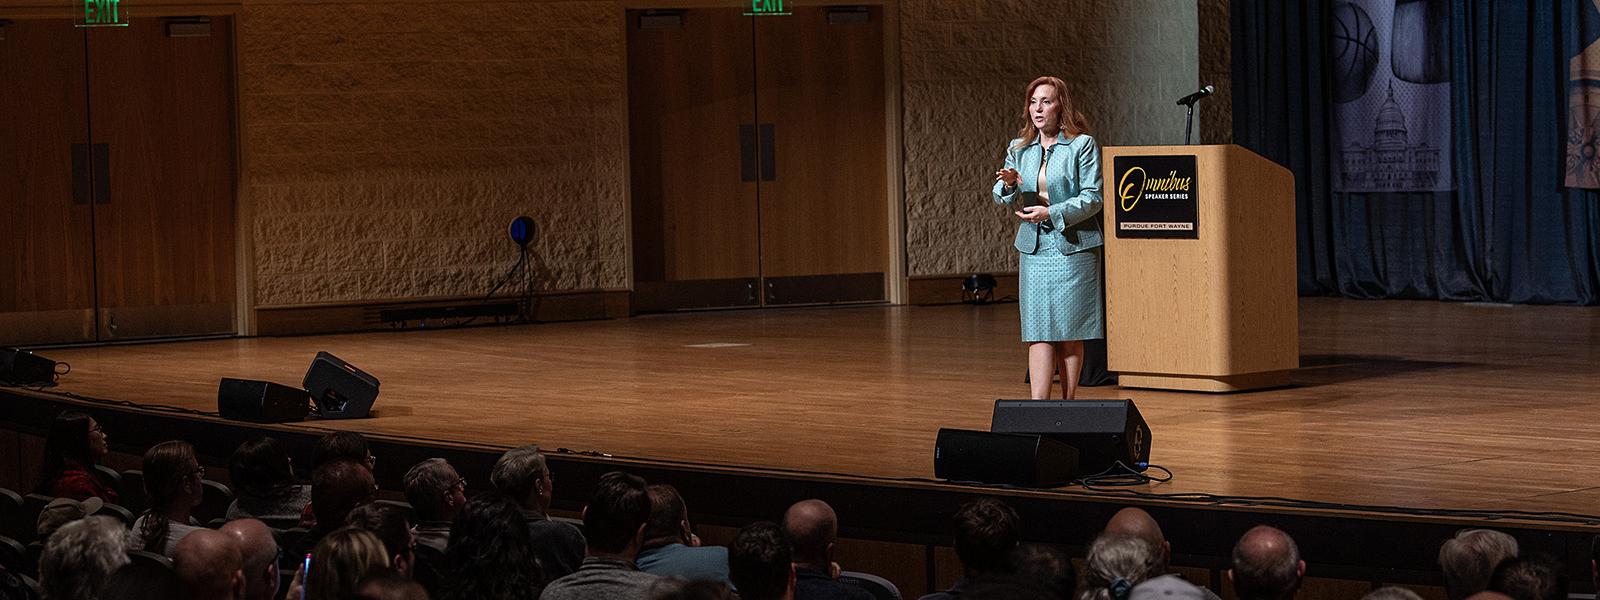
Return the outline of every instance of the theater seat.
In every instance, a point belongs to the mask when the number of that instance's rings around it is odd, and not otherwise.
[[[841,571],[838,581],[867,590],[877,600],[901,600],[901,595],[897,587],[893,583],[882,577],[867,573],[848,571]]]

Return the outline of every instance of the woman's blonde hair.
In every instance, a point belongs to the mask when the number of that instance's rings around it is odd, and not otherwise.
[[[1027,87],[1023,107],[1023,124],[1017,135],[1019,140],[1014,149],[1024,147],[1032,143],[1038,137],[1038,130],[1033,126],[1029,113],[1031,100],[1037,88],[1043,85],[1051,85],[1055,91],[1058,110],[1056,115],[1061,130],[1072,136],[1089,133],[1089,124],[1083,114],[1076,109],[1066,85],[1062,79],[1052,76],[1042,76],[1032,81]]]
[[[371,532],[354,527],[345,527],[327,534],[315,547],[312,553],[311,570],[306,582],[306,598],[313,600],[348,600],[354,597],[357,591],[356,586],[364,576],[374,568],[389,566],[389,557],[382,542]]]

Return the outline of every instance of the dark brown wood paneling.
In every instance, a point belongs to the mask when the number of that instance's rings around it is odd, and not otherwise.
[[[110,201],[98,205],[95,222],[99,305],[106,313],[101,325],[101,339],[231,333],[236,285],[234,243],[235,151],[231,17],[209,17],[210,35],[169,37],[166,19],[132,19],[130,27],[94,29],[89,33],[90,121],[95,143],[107,148],[109,182],[96,181],[98,194]],[[149,308],[201,306],[180,319],[164,318],[166,312]]]
[[[89,142],[86,117],[83,33],[65,19],[18,19],[7,24],[0,45],[0,111],[0,283],[0,342],[11,344],[91,340],[94,334],[94,305],[92,235],[93,205],[74,202],[73,149]],[[88,201],[88,188],[80,186],[80,194]]]

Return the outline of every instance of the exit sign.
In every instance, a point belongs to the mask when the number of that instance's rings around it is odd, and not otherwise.
[[[751,0],[751,11],[743,13],[746,16],[777,16],[790,15],[791,13],[784,10],[784,0]]]
[[[128,27],[127,12],[120,9],[120,0],[82,0],[83,20],[75,25],[78,27]]]

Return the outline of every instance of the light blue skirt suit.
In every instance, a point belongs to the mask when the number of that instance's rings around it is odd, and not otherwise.
[[[1039,342],[1095,339],[1104,337],[1101,270],[1103,238],[1100,214],[1102,205],[1100,149],[1091,135],[1069,136],[1062,131],[1047,156],[1038,140],[1019,148],[1020,138],[1007,146],[1005,167],[1019,171],[1018,186],[1010,190],[997,180],[993,189],[994,201],[1016,211],[1020,191],[1037,191],[1041,165],[1047,157],[1049,167],[1045,170],[1049,220],[1038,224],[1021,221],[1013,244],[1020,253],[1019,290],[1022,342]]]

